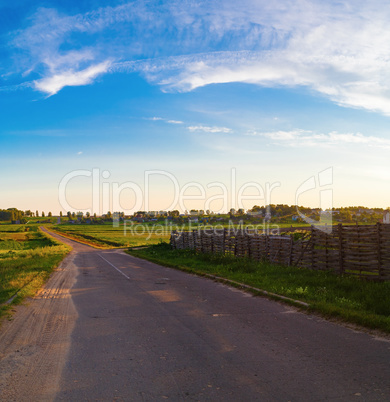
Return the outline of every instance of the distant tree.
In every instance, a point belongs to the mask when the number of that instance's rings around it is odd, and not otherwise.
[[[70,220],[71,218],[71,213],[69,210],[67,213],[67,216]]]
[[[45,217],[45,213],[46,212],[42,211],[42,215],[40,216]]]
[[[88,218],[90,218],[90,213],[88,211],[86,214],[87,219]]]
[[[76,217],[76,213],[74,212],[72,212],[72,218],[75,219]]]
[[[0,221],[11,221],[13,222],[20,221],[22,224],[24,220],[25,221],[23,217],[24,216],[24,212],[19,210],[15,208],[10,208],[6,210],[0,209]]]
[[[95,212],[93,216],[95,220],[97,217],[96,213]]]
[[[35,215],[37,217],[39,217],[39,213],[37,209]]]
[[[60,217],[64,216],[63,215],[62,211],[60,211]]]
[[[112,219],[112,214],[109,210],[106,215],[107,220],[108,219]]]
[[[52,213],[50,211],[48,214],[48,217],[52,217]]]

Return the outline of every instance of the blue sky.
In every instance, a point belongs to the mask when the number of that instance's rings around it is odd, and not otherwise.
[[[145,172],[153,170],[168,172],[177,182],[162,174],[155,174],[149,184],[149,209],[160,210],[173,206],[175,183],[182,189],[187,185],[186,195],[200,193],[191,183],[195,182],[206,189],[206,198],[218,195],[217,183],[227,186],[228,204],[216,200],[208,206],[215,211],[238,207],[237,192],[244,183],[256,183],[264,190],[268,183],[276,185],[269,198],[272,203],[294,204],[299,186],[313,176],[317,186],[301,195],[300,204],[316,207],[321,205],[321,189],[317,174],[331,167],[334,179],[324,189],[332,189],[334,206],[358,205],[388,207],[390,203],[389,125],[390,121],[390,6],[385,1],[287,1],[271,3],[265,0],[221,1],[110,1],[89,0],[64,2],[21,0],[12,4],[0,4],[0,208],[14,207],[57,213],[71,206],[75,211],[92,207],[92,178],[75,176],[66,188],[67,206],[59,198],[59,184],[72,171],[109,171],[108,179],[101,177],[99,191],[101,197],[105,183],[110,192],[114,184],[133,183],[145,193]],[[137,195],[129,188],[120,193],[120,209],[129,210],[135,207]],[[248,185],[245,195],[252,194],[254,198],[245,202],[244,207],[265,203],[258,190]],[[204,207],[204,199],[183,204],[187,209]],[[102,198],[96,212],[114,208],[113,201],[103,205]]]

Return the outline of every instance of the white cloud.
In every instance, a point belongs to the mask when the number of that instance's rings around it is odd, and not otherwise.
[[[154,117],[150,118],[146,118],[147,120],[158,121],[162,121],[169,124],[185,124],[181,121],[177,120],[170,120],[165,118],[159,117]]]
[[[50,95],[50,96],[57,93],[66,86],[74,86],[87,85],[92,83],[96,77],[103,73],[107,71],[110,63],[107,61],[96,65],[92,66],[80,71],[68,71],[45,78],[40,80],[34,81],[35,88]]]
[[[202,32],[197,32],[200,38],[208,32],[211,43],[229,34],[234,38],[217,52],[200,53],[132,63],[117,64],[116,68],[142,71],[147,79],[162,86],[164,90],[190,91],[196,88],[217,83],[244,82],[264,86],[304,86],[345,107],[361,108],[390,115],[390,60],[388,56],[388,44],[390,40],[390,6],[380,0],[368,2],[356,1],[347,1],[340,3],[309,1],[274,3],[246,0],[244,5],[236,6],[231,2],[217,3],[221,13],[213,14],[214,8],[210,9]],[[211,27],[206,24],[213,21],[216,28],[210,32]],[[241,39],[235,36],[238,31],[242,32]]]
[[[317,133],[312,131],[297,129],[298,130],[285,131],[263,132],[248,132],[247,135],[254,136],[259,136],[267,138],[273,141],[274,143],[293,147],[323,147],[347,145],[362,145],[370,147],[376,147],[384,149],[390,149],[390,140],[384,138],[373,136],[366,136],[360,133],[340,133],[336,132],[324,133]]]
[[[114,7],[104,7],[86,13],[69,16],[52,9],[40,8],[32,18],[30,26],[14,33],[13,45],[20,50],[15,66],[22,67],[27,76],[31,71],[40,74],[42,79],[37,81],[36,89],[52,94],[64,87],[60,82],[86,83],[85,73],[109,59],[118,61],[108,69],[102,69],[101,73],[121,71],[139,71],[152,83],[161,85],[163,90],[188,91],[207,85],[219,83],[242,82],[265,86],[303,86],[328,98],[339,105],[364,109],[390,115],[390,62],[388,47],[390,40],[390,4],[382,0],[346,0],[342,2],[313,0],[290,0],[275,2],[264,0],[225,0],[180,2],[175,0],[143,2],[136,1]],[[133,34],[129,36],[129,23]]]
[[[231,133],[232,131],[232,129],[224,127],[220,127],[212,126],[214,127],[200,125],[198,126],[191,126],[187,127],[188,130],[192,132],[198,131],[202,131],[208,133]]]

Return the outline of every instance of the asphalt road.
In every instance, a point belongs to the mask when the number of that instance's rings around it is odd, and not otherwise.
[[[261,297],[255,297],[224,285],[132,257],[118,250],[102,251],[72,242],[74,249],[68,269],[75,270],[75,281],[69,290],[74,308],[77,312],[74,324],[69,332],[69,346],[56,357],[62,361],[55,390],[44,394],[45,384],[41,388],[45,398],[35,395],[32,400],[80,401],[84,400],[121,401],[193,400],[198,401],[309,401],[390,400],[390,344],[388,340],[346,328]],[[13,400],[23,400],[26,395]]]

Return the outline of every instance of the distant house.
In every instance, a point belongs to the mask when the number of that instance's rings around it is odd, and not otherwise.
[[[138,214],[132,219],[135,221],[139,223],[140,223],[144,222],[144,218],[143,215],[139,214]]]
[[[384,214],[383,219],[383,223],[388,224],[390,224],[390,211],[388,211]]]

